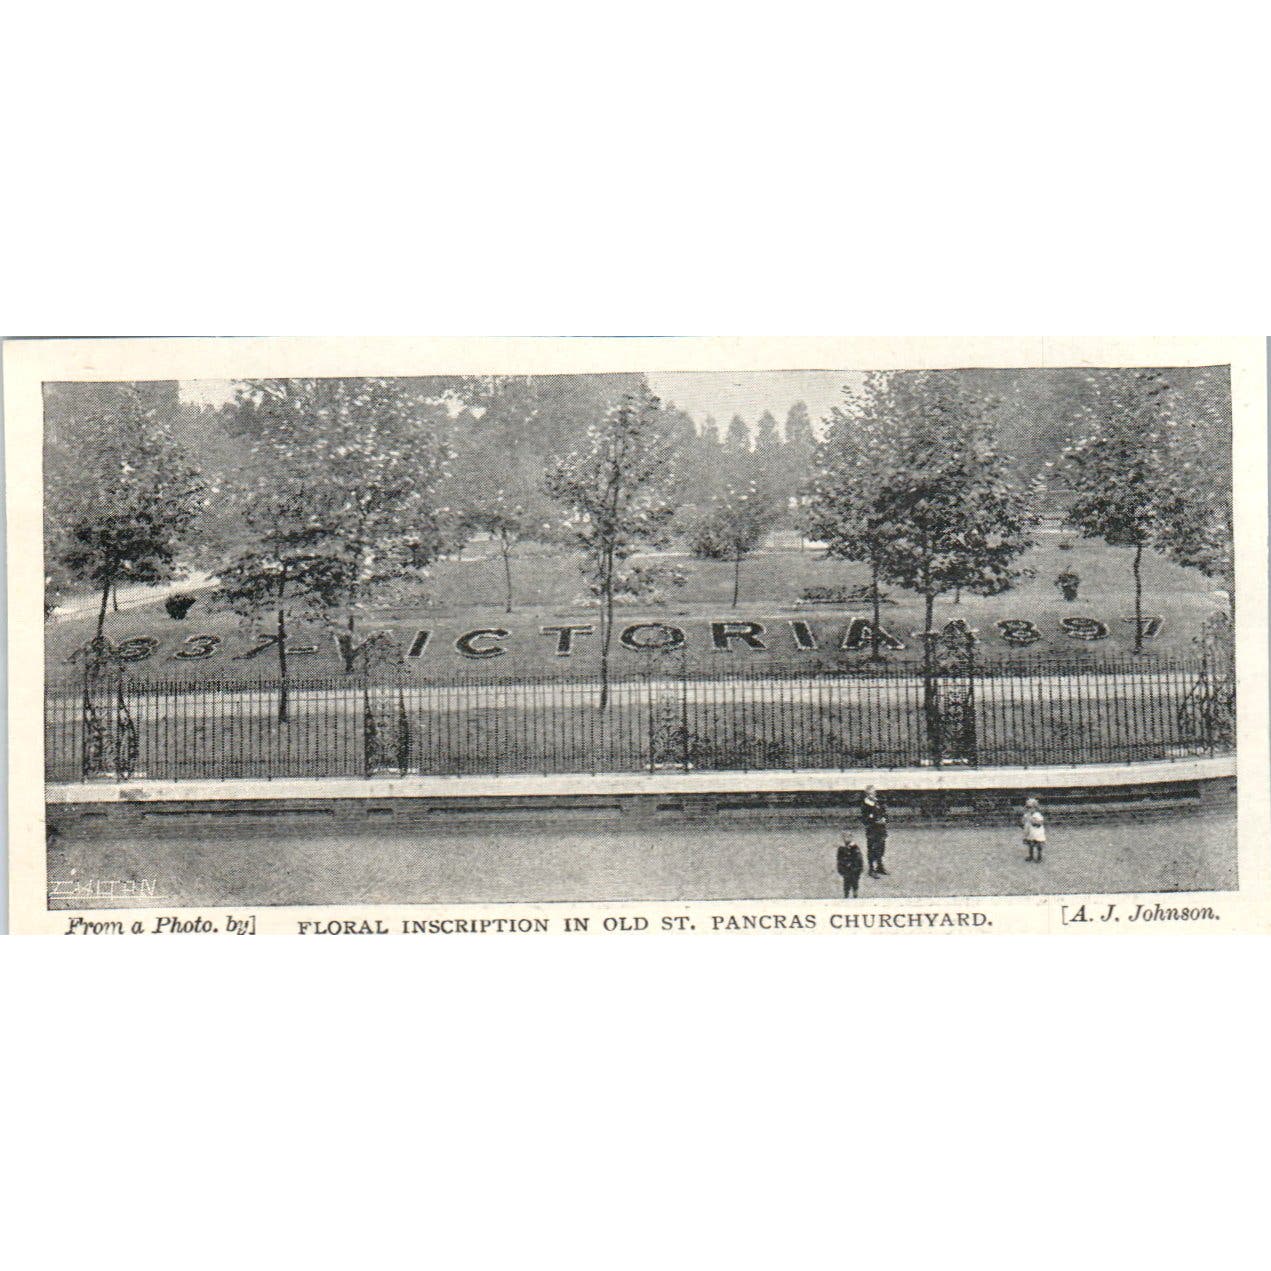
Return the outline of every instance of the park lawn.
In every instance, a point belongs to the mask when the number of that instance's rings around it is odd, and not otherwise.
[[[514,561],[515,611],[505,613],[502,564],[497,558],[475,559],[476,543],[465,550],[465,558],[438,563],[417,599],[363,615],[360,630],[389,629],[408,647],[419,629],[431,632],[422,656],[409,660],[411,678],[550,676],[593,679],[597,673],[597,636],[580,636],[570,657],[556,656],[556,638],[541,632],[543,626],[599,622],[597,609],[583,603],[584,588],[575,555],[534,551]],[[812,548],[785,547],[764,552],[743,563],[740,603],[732,609],[732,565],[671,554],[657,558],[684,571],[688,581],[659,605],[619,606],[619,627],[652,621],[677,625],[686,633],[685,662],[695,673],[773,668],[823,672],[860,663],[863,653],[844,653],[837,647],[850,617],[866,615],[866,605],[799,606],[799,597],[809,586],[856,587],[867,581],[861,566],[825,559]],[[1023,561],[1035,574],[999,597],[943,597],[936,606],[937,625],[959,617],[980,634],[979,656],[986,660],[1042,658],[1097,664],[1132,653],[1131,551],[1051,532]],[[277,675],[277,658],[271,648],[249,657],[253,632],[232,615],[215,609],[209,595],[201,594],[186,620],[170,619],[161,603],[107,615],[106,634],[114,643],[145,636],[157,642],[151,655],[130,665],[131,674],[149,679],[262,680]],[[1203,619],[1226,603],[1204,576],[1149,552],[1143,561],[1144,613],[1164,619],[1160,632],[1144,646],[1153,659],[1191,657]],[[295,678],[343,676],[332,628],[294,626],[291,646],[314,646],[315,654],[293,653],[289,673]],[[75,675],[72,657],[92,636],[94,621],[88,617],[46,624],[47,678],[58,681]],[[884,610],[884,626],[907,646],[888,655],[901,662],[920,657],[921,600],[895,590]],[[713,651],[709,630],[712,621],[749,621],[763,624],[763,651],[733,641],[726,652]],[[503,647],[503,655],[484,658],[463,657],[453,645],[458,635],[480,628],[508,631],[508,636],[478,641],[477,648]],[[644,672],[659,661],[658,655],[629,650],[615,640],[613,666],[617,675]],[[995,624],[1007,619],[1032,621],[1042,636],[1024,648],[1006,643]],[[1107,625],[1108,637],[1093,641],[1073,638],[1059,624],[1064,617],[1095,619]],[[222,642],[206,660],[175,657],[192,636],[215,635]],[[1081,576],[1080,598],[1064,602],[1053,580],[1064,568]],[[806,621],[819,647],[800,650],[790,621]]]

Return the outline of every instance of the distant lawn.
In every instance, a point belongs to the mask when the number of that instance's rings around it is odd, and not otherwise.
[[[596,673],[596,635],[579,637],[571,657],[556,657],[554,637],[541,634],[539,627],[598,622],[597,610],[582,603],[585,589],[575,556],[536,551],[514,561],[515,612],[504,613],[502,563],[482,544],[471,544],[463,559],[439,563],[416,600],[363,616],[360,629],[389,628],[407,645],[420,628],[431,632],[423,655],[411,663],[413,677],[548,675],[592,678]],[[687,636],[686,660],[695,669],[785,667],[818,670],[860,662],[862,655],[842,652],[837,646],[850,617],[866,615],[865,605],[798,606],[800,594],[812,587],[856,587],[867,582],[862,567],[826,560],[818,552],[783,545],[743,563],[740,604],[731,609],[732,566],[677,556],[660,558],[687,574],[686,586],[672,591],[663,605],[620,608],[620,625],[657,621],[680,626]],[[958,617],[980,632],[980,655],[987,659],[1044,657],[1096,663],[1132,652],[1130,550],[1048,533],[1024,561],[1036,574],[1002,597],[943,598],[936,608],[938,625]],[[147,636],[158,642],[153,655],[130,666],[136,676],[179,679],[267,679],[277,674],[273,650],[243,659],[252,635],[231,615],[216,611],[202,594],[184,622],[169,618],[161,603],[107,616],[106,633],[113,642]],[[1150,553],[1144,560],[1144,612],[1164,619],[1161,631],[1145,645],[1154,658],[1191,656],[1202,621],[1220,605],[1211,580]],[[75,674],[65,660],[91,637],[94,622],[87,618],[46,624],[46,659],[50,680]],[[908,647],[888,656],[903,661],[920,655],[921,601],[895,591],[884,611],[884,626]],[[343,673],[330,629],[294,630],[293,645],[317,645],[318,653],[291,658],[294,677],[337,676]],[[711,621],[755,621],[764,626],[762,652],[733,641],[729,653],[711,650]],[[504,655],[482,659],[461,656],[453,647],[457,635],[479,628],[507,629],[509,637],[476,643],[478,648],[502,645]],[[1001,619],[1028,619],[1042,632],[1041,638],[1024,649],[1005,643],[995,624]],[[1066,617],[1101,620],[1109,629],[1107,638],[1089,642],[1065,633],[1059,621]],[[195,635],[218,635],[223,644],[206,660],[178,659],[174,653]],[[614,665],[619,673],[648,669],[658,658],[620,647],[615,640]],[[1081,575],[1080,600],[1065,603],[1053,581],[1066,568]],[[790,620],[806,621],[818,647],[810,651],[799,647]]]

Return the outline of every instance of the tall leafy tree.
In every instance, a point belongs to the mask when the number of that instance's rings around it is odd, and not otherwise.
[[[879,572],[883,579],[918,593],[924,599],[924,712],[933,761],[940,761],[943,747],[943,724],[936,686],[934,603],[947,593],[993,595],[1009,590],[1022,574],[1017,560],[1033,543],[1030,532],[1034,520],[1023,492],[1012,482],[1008,461],[996,450],[983,404],[960,388],[954,373],[931,372],[894,375],[884,390],[900,431],[896,467],[883,481],[877,497],[877,512],[884,529],[885,550]]]
[[[1161,519],[1171,491],[1168,421],[1170,385],[1160,373],[1149,369],[1128,369],[1114,373],[1091,375],[1087,392],[1079,403],[1080,438],[1063,454],[1063,472],[1074,494],[1066,521],[1084,537],[1101,539],[1110,545],[1130,548],[1134,604],[1134,649],[1142,652],[1142,565],[1145,550],[1164,533]]]
[[[452,427],[454,487],[466,530],[490,534],[504,569],[505,604],[511,603],[513,564],[523,545],[532,542],[554,542],[558,537],[558,511],[544,495],[544,473],[558,457],[579,445],[590,426],[621,401],[623,394],[640,387],[640,376],[622,373],[530,376],[485,376],[468,378],[456,389],[456,398],[464,404]]]
[[[609,668],[616,594],[626,583],[623,564],[641,547],[662,545],[675,507],[671,494],[676,478],[673,462],[674,444],[657,397],[643,383],[589,427],[581,443],[548,468],[544,490],[566,510],[565,527],[583,551],[585,576],[600,605],[600,707],[603,711],[609,701]]]
[[[780,507],[769,491],[752,481],[743,486],[730,485],[716,494],[690,530],[689,540],[694,555],[701,559],[728,561],[733,564],[732,607],[736,608],[739,598],[741,565],[762,543],[778,519]]]
[[[713,416],[707,415],[703,421],[690,452],[690,457],[682,483],[684,501],[694,508],[700,508],[726,477],[728,465],[726,461],[724,445],[718,424]]]
[[[332,550],[322,524],[314,512],[315,499],[303,473],[256,469],[242,480],[231,493],[234,510],[249,533],[244,546],[221,567],[216,600],[256,628],[273,628],[270,638],[277,661],[279,688],[277,715],[280,724],[289,722],[288,640],[291,629],[299,622],[328,619],[342,606],[353,584],[351,558]]]
[[[450,450],[445,437],[449,417],[436,401],[425,396],[411,381],[391,378],[250,380],[240,385],[236,402],[239,429],[250,438],[250,463],[257,473],[303,490],[307,519],[317,532],[309,547],[332,560],[323,574],[327,584],[339,579],[339,605],[349,639],[344,642],[346,669],[350,669],[358,613],[426,568],[453,542],[458,518],[448,505]],[[255,499],[261,492],[249,479],[249,499]]]
[[[780,467],[784,480],[784,492],[791,508],[795,510],[796,523],[800,520],[799,509],[806,506],[809,484],[813,477],[813,463],[817,442],[806,402],[796,401],[788,410],[784,424],[784,438],[780,453]]]
[[[1011,482],[1004,459],[995,451],[989,429],[974,405],[937,380],[921,385],[905,385],[904,395],[914,399],[899,449],[899,463],[878,492],[877,512],[887,528],[881,578],[918,593],[924,600],[924,632],[934,633],[934,605],[940,596],[960,592],[990,596],[1010,589],[1021,575],[1015,562],[1033,544],[1029,532],[1033,521],[1024,494]]]
[[[642,378],[631,373],[470,377],[454,391],[466,410],[452,433],[461,490],[483,501],[499,486],[514,502],[528,503],[534,494],[541,496],[543,475],[551,461],[578,445],[589,427],[620,401],[625,393],[638,390]]]
[[[810,454],[815,442],[809,409],[804,401],[798,401],[791,405],[787,413],[784,428],[784,441],[787,446],[791,446],[805,454]]]
[[[917,592],[924,600],[924,710],[934,759],[941,754],[942,727],[935,680],[935,604],[942,595],[964,591],[988,596],[1009,589],[1020,575],[1017,560],[1030,546],[1031,513],[1023,494],[1011,483],[1007,461],[996,451],[983,404],[960,389],[953,372],[893,372],[867,377],[860,391],[845,391],[845,402],[830,414],[827,435],[818,452],[811,507],[814,531],[826,539],[831,554],[869,564],[877,633],[880,580]]]
[[[756,423],[755,448],[756,454],[770,459],[781,443],[778,432],[777,421],[770,410],[764,410]]]
[[[1154,544],[1178,564],[1196,569],[1221,582],[1227,594],[1229,617],[1234,621],[1235,586],[1234,571],[1234,522],[1230,373],[1226,367],[1199,368],[1186,382],[1177,384],[1166,408],[1165,432],[1167,443],[1163,455],[1163,475],[1158,498],[1160,509],[1154,533]]]
[[[735,414],[729,421],[724,440],[725,447],[734,454],[740,454],[749,455],[751,448],[751,437],[749,428],[745,421],[739,414]]]
[[[46,451],[46,542],[55,577],[90,585],[101,595],[94,636],[100,646],[110,595],[120,583],[159,583],[182,575],[181,558],[204,502],[206,484],[173,429],[174,409],[140,385],[112,385],[109,395],[98,394],[85,411],[66,410]]]
[[[684,503],[694,502],[702,490],[702,482],[709,477],[709,466],[706,460],[706,453],[691,415],[675,406],[673,402],[666,401],[661,405],[665,421],[665,430],[673,459],[676,478],[673,494],[677,501]]]
[[[871,605],[871,660],[880,661],[881,581],[891,540],[902,532],[880,500],[900,462],[900,445],[904,429],[898,414],[899,404],[889,392],[889,375],[877,372],[867,377],[861,390],[844,387],[842,403],[834,405],[825,420],[825,440],[811,448],[804,488],[806,507],[802,529],[825,544],[827,557],[862,563],[868,568]],[[787,446],[798,444],[799,427],[796,423],[796,439],[787,441]],[[810,423],[805,438],[812,440]]]

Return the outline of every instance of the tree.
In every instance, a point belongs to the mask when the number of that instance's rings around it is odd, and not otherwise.
[[[936,687],[934,604],[941,595],[962,590],[987,596],[1009,589],[1021,574],[1015,562],[1033,544],[1028,532],[1033,521],[1025,499],[1009,482],[1007,462],[994,448],[983,405],[960,390],[954,372],[891,372],[868,376],[859,390],[845,390],[843,405],[831,412],[826,439],[819,448],[811,502],[813,529],[828,543],[830,554],[870,565],[875,637],[871,656],[878,657],[879,580],[912,590],[924,599],[924,709],[929,743],[937,763],[942,750],[942,725]]]
[[[506,612],[512,614],[514,597],[513,592],[512,562],[519,546],[527,542],[549,542],[554,537],[550,514],[542,506],[528,507],[519,502],[513,502],[507,491],[500,487],[491,494],[473,501],[464,513],[464,524],[469,528],[489,534],[496,544],[503,568]]]
[[[664,401],[661,407],[664,419],[664,428],[674,461],[676,480],[672,493],[677,502],[689,503],[701,496],[702,482],[710,477],[711,469],[706,457],[708,452],[702,444],[691,415],[675,406],[674,402]]]
[[[686,460],[681,460],[681,496],[691,519],[691,513],[702,506],[725,477],[729,465],[726,460],[724,447],[719,428],[713,416],[707,415],[687,452]]]
[[[789,408],[784,425],[784,440],[782,445],[780,466],[784,476],[786,496],[798,515],[797,508],[806,502],[813,461],[817,443],[806,402],[798,401]]]
[[[934,602],[942,595],[959,590],[989,596],[1009,589],[1020,576],[1014,562],[1033,544],[1029,532],[1034,519],[1021,492],[1010,482],[1005,458],[997,452],[981,404],[959,391],[953,372],[895,374],[885,385],[885,407],[891,410],[897,434],[893,470],[885,477],[877,494],[877,512],[886,530],[881,578],[916,592],[925,599],[925,632],[934,631]]]
[[[765,410],[758,419],[756,429],[755,444],[754,448],[757,455],[761,455],[770,459],[780,444],[776,419],[769,410]]]
[[[724,440],[725,449],[732,451],[736,455],[749,455],[751,448],[751,439],[749,429],[744,419],[736,413],[728,424]]]
[[[1063,471],[1075,495],[1068,511],[1067,523],[1084,537],[1131,549],[1134,599],[1134,651],[1142,652],[1142,563],[1144,550],[1162,535],[1161,514],[1171,495],[1167,429],[1169,384],[1156,370],[1126,370],[1091,378],[1090,391],[1080,406],[1081,437],[1063,455]]]
[[[46,454],[46,526],[50,561],[64,578],[90,584],[100,595],[94,645],[100,648],[109,598],[120,582],[157,583],[181,576],[180,556],[204,502],[205,481],[174,435],[170,411],[148,399],[139,386],[121,385],[81,414],[71,413],[62,419],[58,437]]]
[[[405,380],[368,377],[353,379],[250,380],[240,385],[237,396],[238,429],[250,437],[250,463],[270,480],[304,491],[305,517],[319,531],[305,549],[332,559],[322,574],[325,586],[338,578],[341,591],[336,606],[321,605],[322,612],[342,607],[348,639],[342,642],[347,672],[352,670],[357,614],[373,601],[417,575],[448,548],[456,533],[458,518],[446,504],[450,451],[443,434],[448,418],[438,404]],[[275,517],[281,508],[266,499],[265,520]],[[248,491],[252,501],[263,493],[249,478]],[[286,523],[298,508],[280,518]]]
[[[810,454],[815,444],[815,438],[807,405],[802,401],[797,401],[789,408],[784,427],[784,443],[805,454]]]
[[[350,559],[331,550],[320,519],[313,510],[315,502],[305,474],[259,470],[232,491],[234,510],[250,533],[250,543],[221,568],[217,600],[254,625],[271,622],[279,676],[278,723],[288,723],[288,628],[298,619],[325,618],[343,603],[352,582]]]
[[[900,432],[896,469],[883,480],[876,503],[884,549],[878,574],[885,580],[916,592],[924,598],[924,713],[933,761],[939,764],[943,751],[943,721],[937,695],[934,605],[938,597],[949,592],[991,595],[1008,590],[1022,574],[1015,562],[1033,544],[1029,531],[1034,521],[1023,494],[1010,482],[1007,460],[995,450],[982,404],[959,390],[954,373],[929,372],[893,376],[885,390]]]
[[[528,505],[542,496],[543,474],[551,463],[580,444],[588,428],[621,400],[625,393],[639,390],[641,377],[632,373],[520,376],[484,376],[467,378],[456,390],[456,398],[463,403],[466,413],[457,418],[451,434],[456,452],[454,466],[459,490],[475,494],[478,502],[488,499],[496,486],[504,489],[511,501]]]
[[[623,580],[622,564],[641,546],[658,546],[666,541],[666,528],[675,510],[668,494],[677,477],[671,462],[672,446],[657,398],[643,383],[589,428],[582,442],[550,467],[545,480],[545,492],[567,509],[566,526],[584,553],[584,573],[601,609],[600,671],[601,678],[600,709],[606,708],[609,697],[609,661],[613,628],[614,597]]]
[[[1227,593],[1229,618],[1234,622],[1235,587],[1234,570],[1234,530],[1230,376],[1227,368],[1200,368],[1184,383],[1178,383],[1166,407],[1162,478],[1153,544],[1179,565],[1198,569],[1207,576],[1221,581]]]
[[[896,417],[897,404],[888,393],[889,375],[877,372],[867,377],[861,390],[843,389],[844,402],[831,408],[825,422],[827,430],[823,441],[812,448],[805,491],[808,502],[803,530],[826,544],[827,557],[863,563],[868,567],[871,608],[871,661],[881,661],[881,576],[890,540],[900,529],[880,509],[880,496],[900,462],[899,443],[903,429]],[[799,444],[800,427],[796,421],[796,437],[789,439],[789,419],[787,446]],[[810,423],[805,436],[812,440]]]
[[[732,561],[734,567],[733,578],[732,607],[736,608],[739,599],[740,569],[742,561],[760,545],[775,523],[779,514],[778,505],[769,494],[752,481],[743,487],[729,486],[714,497],[709,506],[692,527],[689,538],[693,554],[701,559]]]

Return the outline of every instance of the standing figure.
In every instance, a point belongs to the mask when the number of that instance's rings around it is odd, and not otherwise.
[[[1021,818],[1024,844],[1027,850],[1027,860],[1041,863],[1043,850],[1046,841],[1045,820],[1040,808],[1038,798],[1031,797],[1026,800],[1024,813]]]
[[[850,834],[845,831],[837,851],[836,869],[843,879],[844,898],[857,898],[860,878],[864,867],[864,863],[860,846],[852,840]]]
[[[875,878],[889,874],[883,865],[883,858],[886,846],[887,830],[887,820],[885,806],[879,797],[875,786],[867,785],[861,804],[861,817],[866,833],[867,859],[870,877]]]

